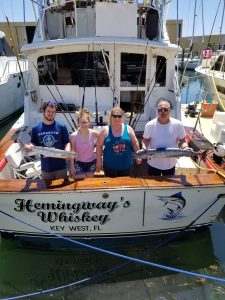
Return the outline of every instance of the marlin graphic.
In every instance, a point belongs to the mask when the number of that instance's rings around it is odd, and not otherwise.
[[[170,196],[157,196],[159,200],[160,200],[164,202],[164,207],[165,205],[167,209],[169,214],[168,213],[167,217],[172,218],[173,218],[177,217],[181,210],[185,207],[186,203],[186,201],[182,195],[182,193],[180,192],[177,193]]]

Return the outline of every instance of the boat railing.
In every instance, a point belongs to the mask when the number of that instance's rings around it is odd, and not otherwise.
[[[7,61],[3,70],[2,74],[0,74],[0,84],[3,84],[7,82],[11,74],[16,74],[20,73],[20,71],[24,72],[27,68],[27,61],[25,60],[19,60],[19,63],[15,57],[15,59],[11,59]],[[20,63],[20,67],[19,65]]]
[[[142,3],[136,0],[130,0],[106,1],[86,0],[88,1],[78,0],[79,1],[69,0],[55,1],[47,1],[43,6],[39,6],[39,24],[38,37],[43,41],[48,39],[69,38],[100,35],[106,33],[100,30],[99,25],[102,20],[98,9],[95,11],[98,2],[108,2],[108,5],[115,4],[113,5],[126,4],[137,4],[138,21],[138,25],[136,20],[134,21],[137,27],[137,37],[142,38],[146,38],[157,40],[168,39],[166,32],[165,19],[166,17],[163,13],[162,5],[159,0],[154,2],[158,3],[153,6],[152,2],[147,0]],[[116,36],[120,36],[112,25],[109,30],[115,30],[109,34]],[[83,21],[85,17],[89,25],[85,30]],[[131,8],[125,12],[134,16],[133,11]],[[131,35],[130,30],[127,30],[128,37],[133,36],[135,32],[134,30]],[[59,18],[55,18],[54,14],[58,14]],[[98,26],[93,24],[98,20]],[[124,37],[124,32],[120,35]],[[124,11],[123,7],[120,12]],[[97,19],[96,13],[99,15]]]

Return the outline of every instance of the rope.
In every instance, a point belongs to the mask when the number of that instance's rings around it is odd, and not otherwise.
[[[219,168],[217,169],[213,169],[202,167],[193,160],[192,160],[195,166],[200,169],[206,171],[208,171],[213,172],[221,176],[225,179],[225,174],[219,171],[219,170],[223,168],[224,164]]]

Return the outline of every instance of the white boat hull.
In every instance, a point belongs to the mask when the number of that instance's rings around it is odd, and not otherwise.
[[[219,74],[210,70],[198,68],[197,67],[196,71],[201,74],[203,75],[204,83],[204,85],[206,89],[208,92],[208,97],[209,97],[211,101],[212,99],[218,103],[218,110],[219,108],[222,112],[224,110],[225,104],[225,92],[224,94],[225,88],[225,80],[220,76],[224,76],[221,74]]]
[[[1,232],[9,232],[15,235],[22,235],[29,236],[33,238],[48,235],[55,237],[65,236],[72,238],[88,238],[92,239],[110,237],[117,237],[136,236],[168,233],[176,231],[194,229],[204,226],[210,225],[215,219],[224,205],[225,201],[224,186],[210,187],[196,187],[157,189],[134,189],[78,191],[69,192],[5,193],[0,193],[1,205],[1,209],[0,228]],[[168,199],[178,193],[181,195],[184,200],[179,210],[177,204],[159,200],[166,196]]]
[[[13,74],[15,75],[11,75],[6,83],[0,84],[0,93],[1,97],[0,106],[0,122],[2,122],[7,119],[14,113],[23,107],[24,103],[24,91],[23,84],[19,78],[21,74]]]

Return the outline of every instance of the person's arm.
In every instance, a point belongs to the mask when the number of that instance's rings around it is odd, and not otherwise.
[[[67,144],[66,149],[68,151],[72,151],[76,152],[75,142],[74,135],[76,134],[72,133],[70,137],[70,143]],[[69,158],[69,170],[72,176],[75,176],[75,169],[74,165],[75,163],[75,159],[73,158]]]
[[[133,128],[129,126],[128,129],[129,134],[131,138],[131,142],[133,149],[135,152],[139,150],[140,150],[140,148],[139,143],[136,137],[134,130],[132,129]]]
[[[178,147],[182,149],[190,149],[192,150],[189,146],[186,141],[186,134],[185,129],[182,123],[179,120],[180,125],[179,127],[178,142]]]
[[[65,150],[67,151],[71,151],[71,147],[70,143],[67,143],[65,146]]]
[[[96,172],[100,172],[102,169],[102,153],[105,137],[107,134],[107,130],[105,127],[98,135],[96,149]]]
[[[31,136],[31,142],[28,144],[24,144],[23,146],[25,151],[27,152],[31,152],[32,150],[32,146],[36,146],[36,143],[34,143],[35,136],[35,132],[33,128],[32,127]]]
[[[35,145],[31,143],[29,144],[24,144],[24,146],[23,147],[26,152],[31,152],[32,150],[32,146],[33,146]]]
[[[142,149],[148,149],[149,147],[150,142],[150,138],[146,139],[148,138],[143,138],[142,143]]]
[[[93,130],[93,132],[95,140],[95,146],[96,146],[99,134],[99,131]]]
[[[140,151],[140,146],[134,131],[132,128],[132,127],[129,126],[128,129],[129,134],[131,138],[131,143],[134,151],[137,152],[139,149]],[[142,160],[143,159],[137,158],[136,161],[137,164],[141,164]]]
[[[180,139],[178,143],[178,147],[182,149],[188,149],[192,150],[192,148],[190,148],[185,139],[185,138],[181,139]]]

